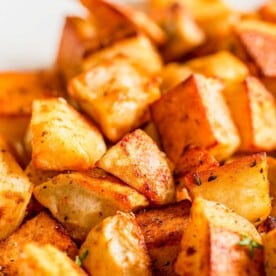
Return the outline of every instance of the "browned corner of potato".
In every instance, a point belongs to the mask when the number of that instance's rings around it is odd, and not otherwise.
[[[266,275],[271,276],[276,275],[276,253],[275,255],[276,247],[276,229],[273,230],[263,235],[262,238],[263,243],[264,247],[264,259]]]
[[[93,167],[95,163],[105,153],[106,146],[102,135],[95,125],[89,122],[62,98],[57,99],[37,100],[33,103],[33,109],[30,127],[32,135],[32,159],[33,165],[39,169],[46,170],[54,170],[58,171],[71,170],[85,170]]]
[[[240,143],[240,139],[223,96],[221,83],[215,79],[207,78],[202,75],[197,74],[193,74],[185,81],[173,88],[165,94],[151,106],[151,111],[152,117],[160,135],[162,144],[166,153],[172,161],[176,162],[187,145],[192,144],[208,149],[219,161],[228,157],[236,150]]]
[[[154,273],[158,275],[171,276],[175,275],[173,266],[180,249],[180,243],[183,233],[187,227],[190,211],[191,203],[187,200],[185,200],[180,202],[164,206],[157,208],[153,208],[139,211],[136,215],[136,219],[142,230],[152,263]]]
[[[248,19],[240,22],[237,26],[235,31],[237,34],[242,44],[248,53],[258,66],[264,76],[271,77],[276,77],[276,55],[275,51],[276,43],[276,25],[272,23],[266,22],[259,20],[252,20]]]
[[[153,141],[146,133],[139,129],[138,129],[123,137],[117,144],[110,148],[102,158],[98,161],[96,165],[101,168],[114,175],[125,182],[127,184],[143,194],[154,204],[160,205],[174,201],[175,189],[172,175],[166,159],[155,143]]]

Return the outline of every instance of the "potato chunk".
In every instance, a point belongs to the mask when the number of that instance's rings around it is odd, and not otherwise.
[[[183,82],[165,94],[151,106],[151,111],[154,123],[155,123],[160,134],[163,147],[165,151],[172,160],[176,162],[187,145],[192,144],[208,149],[210,153],[214,155],[217,160],[222,160],[230,156],[236,150],[239,145],[240,140],[221,91],[221,84],[214,79],[206,78],[201,75],[195,74],[190,76],[187,80]]]
[[[175,264],[175,270],[178,275],[200,275],[204,276],[211,275],[262,275],[264,274],[261,238],[254,226],[245,219],[224,206],[215,202],[208,201],[201,198],[196,198],[193,203],[191,211],[191,219],[183,235],[181,243],[181,251]],[[252,251],[250,246],[241,245],[246,238],[250,243],[255,245]]]
[[[64,170],[85,170],[93,167],[95,162],[102,156],[106,149],[106,145],[102,136],[98,129],[91,123],[87,121],[62,98],[57,99],[37,100],[33,103],[33,110],[30,128],[32,137],[32,161],[34,166],[39,169],[63,171]]]
[[[253,223],[259,223],[265,220],[269,214],[271,209],[271,203],[269,193],[269,185],[267,171],[267,164],[266,155],[263,153],[259,153],[241,158],[217,168],[190,174],[185,177],[185,185],[193,198],[198,196],[224,204],[235,211],[238,214],[246,218]]]
[[[7,146],[0,136],[0,204],[0,240],[4,239],[10,235],[14,230],[16,230],[21,223],[25,215],[26,209],[32,195],[33,185],[26,176],[9,151]]]
[[[262,20],[257,20],[247,19],[249,20],[244,20],[238,23],[235,30],[238,37],[241,43],[244,47],[248,53],[255,62],[261,71],[264,76],[271,77],[276,77],[276,55],[275,51],[276,43],[276,25],[271,23],[260,21]]]
[[[188,223],[190,212],[191,203],[186,200],[180,202],[156,208],[138,211],[136,215],[136,219],[141,229],[144,236],[146,245],[148,249],[152,262],[154,275],[162,276],[171,276],[176,275],[174,272],[173,265],[180,250],[180,243],[182,235],[186,228]]]
[[[146,76],[141,74],[130,62],[127,57],[119,56],[111,60],[108,60],[75,77],[70,81],[69,88],[69,93],[81,106],[98,124],[107,138],[113,142],[115,142],[122,138],[125,134],[144,123],[148,109],[148,105],[160,97],[159,82],[155,80],[151,80]]]
[[[140,34],[136,34],[132,36],[121,40],[108,47],[105,48],[90,55],[85,59],[83,63],[82,70],[85,71],[96,65],[100,64],[104,60],[109,59],[113,60],[115,56],[122,55],[127,56],[134,65],[143,72],[152,75],[159,73],[162,67],[162,63],[161,58],[157,51],[150,41],[146,36]]]
[[[42,245],[49,243],[53,245],[59,249],[64,252],[73,259],[77,254],[78,249],[75,243],[71,239],[63,227],[45,213],[41,213],[24,224],[15,232],[11,235],[5,240],[0,243],[0,260],[1,272],[7,275],[17,275],[18,271],[17,263],[23,248],[26,243],[32,242],[36,242]]]
[[[109,149],[103,157],[97,162],[97,166],[116,176],[127,184],[143,194],[153,203],[157,205],[161,205],[173,201],[175,193],[175,190],[172,175],[168,165],[167,161],[157,146],[149,136],[141,130],[139,129],[127,135],[115,145]]]
[[[150,268],[150,260],[147,252],[143,235],[141,230],[137,223],[133,214],[128,214],[119,212],[114,216],[107,218],[101,223],[93,228],[88,235],[80,250],[80,256],[86,251],[89,253],[83,261],[84,268],[93,276],[102,276],[111,274],[115,276],[120,275],[139,276],[152,275]]]
[[[44,206],[50,210],[54,217],[58,219],[75,239],[82,240],[86,237],[91,228],[108,216],[113,215],[119,210],[129,212],[148,205],[147,199],[132,188],[125,185],[120,181],[114,177],[107,174],[103,171],[99,169],[95,169],[88,174],[74,172],[66,174],[61,174],[44,183],[35,187],[34,192],[35,198]]]
[[[87,275],[79,266],[58,249],[50,244],[42,245],[37,244],[32,242],[27,244],[23,247],[22,253],[18,261],[18,276],[47,276],[51,275],[60,276],[64,275],[73,276],[83,276]]]
[[[242,85],[234,87],[234,88],[225,92],[226,99],[240,134],[241,140],[240,150],[249,152],[269,151],[276,148],[276,103],[274,97],[269,93],[258,79],[254,77],[247,77]]]
[[[268,164],[268,179],[270,183],[270,194],[271,198],[272,208],[270,215],[274,217],[276,217],[276,158],[269,157],[267,158]]]
[[[264,246],[264,254],[265,268],[266,274],[267,276],[271,276],[276,275],[276,253],[275,255],[276,249],[276,229],[275,229],[263,235],[262,238]]]

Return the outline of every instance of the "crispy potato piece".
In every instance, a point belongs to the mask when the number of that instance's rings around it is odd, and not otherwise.
[[[215,202],[208,201],[201,198],[196,198],[193,203],[191,211],[191,220],[183,234],[181,245],[181,251],[175,264],[175,270],[178,275],[264,275],[263,266],[262,250],[254,247],[254,256],[250,259],[250,252],[246,246],[239,246],[238,244],[242,239],[242,235],[244,235],[253,242],[254,241],[260,248],[261,238],[254,226],[245,219],[224,206]]]
[[[80,267],[62,252],[51,244],[42,245],[32,242],[23,246],[22,253],[18,261],[18,276],[44,276],[55,275],[59,276],[63,275],[74,276],[83,276],[87,275]]]
[[[270,183],[270,192],[272,207],[270,215],[276,217],[276,158],[268,157],[267,156],[268,166],[268,179]]]
[[[276,1],[274,0],[269,0],[271,1],[266,1],[263,6],[261,6],[260,10],[259,8],[259,12],[262,18],[263,19],[271,22],[276,23]]]
[[[222,80],[228,82],[228,81],[233,82],[240,82],[244,80],[249,74],[248,68],[244,63],[231,53],[227,51],[219,51],[217,53],[197,58],[190,60],[183,65],[188,67],[195,72],[201,73],[209,77],[214,77]]]
[[[265,153],[258,153],[238,159],[230,163],[217,168],[190,174],[185,176],[185,185],[189,191],[192,198],[194,198],[198,196],[224,204],[235,211],[238,214],[246,218],[253,223],[259,224],[267,218],[271,210],[271,203],[269,193],[269,185],[267,173],[267,161]]]
[[[157,130],[153,122],[151,121],[149,122],[144,126],[142,130],[149,136],[150,136],[155,143],[156,143],[159,148],[161,148],[161,144],[159,135]]]
[[[161,89],[161,92],[166,92],[171,89],[175,86],[188,78],[193,72],[190,67],[183,65],[179,63],[169,63],[163,68],[160,74],[162,81],[160,89]]]
[[[71,236],[78,240],[84,240],[91,228],[108,216],[113,215],[119,210],[129,212],[148,205],[147,199],[132,188],[125,185],[119,180],[99,169],[95,169],[88,174],[75,172],[66,174],[61,174],[44,183],[35,187],[34,192],[34,196],[41,204],[49,209],[55,218],[61,222],[69,232]]]
[[[99,48],[94,41],[96,39],[97,31],[96,26],[94,25],[92,20],[69,16],[70,17],[66,17],[61,38],[57,58],[56,63],[63,76],[64,80],[68,81],[72,77],[78,73],[81,69],[81,64],[84,58],[87,54],[95,49]]]
[[[103,61],[107,59],[113,59],[118,55],[122,55],[127,56],[134,65],[143,72],[152,75],[159,73],[162,67],[162,63],[161,58],[157,51],[152,44],[150,40],[146,37],[140,34],[137,34],[122,40],[115,43],[111,46],[92,54],[84,60],[82,67],[82,71],[87,71],[92,67],[99,64]]]
[[[85,111],[97,122],[104,134],[110,141],[115,142],[122,138],[125,134],[144,123],[148,116],[144,115],[148,113],[148,106],[160,97],[159,84],[158,80],[154,79],[149,79],[147,75],[142,75],[129,61],[125,56],[118,56],[113,59],[106,61],[77,76],[70,81],[68,89],[72,98],[76,100]]]
[[[153,141],[146,133],[139,129],[138,129],[133,132],[128,134],[114,146],[110,148],[102,158],[97,162],[97,166],[114,175],[147,197],[153,204],[160,205],[167,203],[172,202],[175,194],[175,190],[172,176],[166,159],[155,143]]]
[[[26,209],[32,195],[33,185],[26,176],[9,151],[8,146],[0,136],[0,172],[1,170],[0,179],[0,223],[0,240],[4,239],[9,236],[12,232],[16,230],[21,223],[25,215]]]
[[[129,214],[118,212],[117,214],[111,217],[107,218],[101,223],[93,228],[88,235],[80,250],[80,256],[86,251],[89,253],[83,261],[84,268],[93,276],[102,276],[111,274],[116,275],[128,275],[139,276],[152,275],[150,267],[150,259],[148,255],[143,235],[141,230],[137,223],[133,214]]]
[[[217,160],[222,160],[230,156],[236,150],[239,145],[239,137],[235,126],[230,115],[230,113],[221,92],[221,83],[216,80],[208,78],[198,74],[193,74],[186,80],[168,92],[162,95],[162,97],[151,106],[151,110],[152,118],[159,132],[164,150],[172,161],[177,162],[183,150],[187,145],[192,144],[208,149],[210,153],[214,155]]]
[[[239,131],[241,139],[240,151],[251,152],[270,151],[276,148],[276,103],[274,98],[258,79],[254,77],[247,77],[243,83],[225,91],[225,96],[233,117],[235,123]]]
[[[274,98],[276,98],[276,78],[273,78],[264,77],[260,78],[261,82],[265,85],[266,89],[273,94]]]
[[[26,243],[32,242],[36,242],[42,245],[49,243],[53,245],[62,251],[66,253],[69,257],[73,259],[77,255],[78,249],[75,243],[71,239],[68,234],[60,224],[59,224],[48,215],[43,212],[38,215],[24,224],[15,232],[11,235],[5,240],[0,243],[0,260],[1,272],[5,275],[17,275],[18,270],[17,263],[23,248]]]
[[[136,27],[137,31],[140,31],[147,35],[152,41],[158,45],[164,43],[166,39],[165,33],[144,13],[140,11],[129,6],[124,5],[117,3],[113,3],[107,0],[81,0],[82,4],[88,8],[91,13],[95,16],[97,20],[103,24],[105,28],[110,28],[114,29],[118,25],[120,25],[120,29],[128,27],[132,25]]]
[[[276,228],[268,233],[263,235],[262,238],[262,239],[264,246],[264,258],[266,275],[269,276],[271,276],[276,275],[276,253],[275,255],[276,249]]]
[[[204,32],[199,27],[193,18],[190,12],[180,3],[175,2],[162,9],[157,9],[152,12],[156,15],[155,18],[158,23],[163,29],[166,33],[168,37],[166,44],[162,48],[162,53],[166,61],[174,60],[181,57],[192,49],[200,45],[204,42],[205,38]]]
[[[32,138],[32,161],[34,166],[39,169],[46,170],[54,170],[58,171],[71,170],[85,170],[93,167],[95,162],[101,157],[106,150],[106,146],[103,137],[95,125],[87,121],[62,98],[56,99],[36,100],[33,105],[33,112],[30,126]]]
[[[139,211],[136,215],[136,220],[142,231],[145,238],[145,242],[149,252],[152,262],[154,275],[172,276],[177,274],[174,273],[173,265],[180,250],[180,243],[183,232],[187,227],[191,204],[189,201],[185,200],[180,202],[165,206]]]
[[[258,20],[251,20],[250,19],[239,22],[235,28],[235,31],[241,43],[260,69],[263,75],[269,77],[276,77],[276,55],[275,51],[276,43],[276,25],[271,23],[265,22]]]

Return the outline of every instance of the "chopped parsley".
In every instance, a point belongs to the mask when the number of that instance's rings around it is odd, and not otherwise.
[[[87,248],[80,256],[78,255],[76,256],[75,261],[76,264],[81,267],[83,263],[83,260],[87,257],[89,252]]]
[[[242,238],[237,244],[241,246],[244,246],[248,247],[249,251],[249,255],[251,259],[254,257],[254,251],[257,247],[257,249],[262,249],[263,247],[264,246],[259,243],[253,240],[247,236],[246,235],[242,235]]]

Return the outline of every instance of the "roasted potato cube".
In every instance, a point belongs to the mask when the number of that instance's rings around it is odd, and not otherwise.
[[[70,17],[66,17],[61,38],[57,58],[56,63],[63,76],[64,80],[67,81],[72,77],[79,73],[81,69],[81,64],[86,55],[90,52],[95,50],[95,49],[99,48],[96,42],[95,42],[97,34],[97,29],[95,25],[92,20],[69,16]]]
[[[44,183],[35,187],[34,192],[35,197],[41,204],[49,209],[55,218],[61,222],[69,232],[71,236],[78,240],[84,240],[91,228],[108,216],[113,215],[119,210],[129,212],[148,205],[147,199],[132,188],[125,185],[120,181],[114,177],[107,174],[103,171],[99,169],[95,169],[88,174],[75,172],[66,174],[61,174]]]
[[[32,195],[33,185],[26,176],[9,151],[8,147],[2,138],[0,136],[0,172],[1,170],[0,179],[0,223],[0,240],[7,238],[10,234],[18,228],[22,221],[25,215],[26,209]]]
[[[188,67],[195,72],[203,74],[209,77],[213,77],[217,78],[226,82],[240,82],[244,80],[249,74],[248,68],[244,63],[231,53],[227,51],[220,51],[216,53],[206,56],[193,59],[183,65]]]
[[[238,214],[246,218],[253,223],[260,223],[266,219],[270,212],[271,208],[271,203],[269,193],[269,185],[267,173],[267,164],[266,155],[262,153],[252,155],[243,157],[220,167],[208,170],[190,174],[185,176],[185,185],[189,191],[190,195],[194,198],[198,196],[224,204],[235,211]]]
[[[44,276],[55,275],[59,276],[63,275],[78,276],[83,276],[87,275],[79,266],[62,252],[58,249],[50,244],[42,245],[32,242],[33,243],[28,243],[23,247],[22,252],[18,260],[18,276]]]
[[[153,204],[160,205],[167,203],[172,202],[175,194],[175,190],[172,175],[166,159],[155,143],[153,141],[146,133],[139,129],[138,129],[133,132],[128,134],[114,146],[110,148],[102,158],[97,162],[97,166],[114,175],[147,197]]]
[[[270,215],[276,217],[276,158],[268,157],[267,156],[268,166],[268,179],[270,183],[270,194],[272,206],[272,209]]]
[[[136,215],[136,219],[140,227],[145,238],[145,242],[149,252],[152,262],[154,275],[172,276],[177,274],[174,273],[173,265],[180,250],[180,243],[183,232],[187,226],[189,217],[191,204],[189,201],[185,200],[178,203],[150,209],[138,211]]]
[[[259,8],[259,12],[261,16],[264,20],[276,23],[276,1],[274,0],[268,0],[270,1],[266,1],[263,6],[261,6],[260,10]]]
[[[162,48],[162,53],[166,61],[174,60],[183,56],[187,53],[192,49],[198,46],[204,42],[205,38],[204,32],[199,27],[188,10],[180,3],[175,2],[162,9],[157,9],[152,12],[156,15],[156,20],[166,33],[168,37],[166,44]]]
[[[269,276],[271,276],[276,275],[276,253],[275,255],[276,249],[276,228],[268,233],[262,236],[263,243],[264,247],[264,259],[266,275]]]
[[[241,43],[251,57],[255,62],[261,71],[264,76],[271,77],[276,77],[276,55],[275,51],[276,43],[276,25],[271,23],[260,21],[262,20],[257,20],[247,19],[249,20],[244,20],[238,23],[235,29],[235,31]]]
[[[193,144],[208,149],[210,153],[214,155],[217,160],[222,160],[230,156],[237,148],[240,142],[238,134],[225,101],[221,92],[222,88],[221,83],[216,80],[197,74],[193,74],[185,81],[166,93],[151,106],[151,110],[152,118],[159,132],[164,149],[168,156],[172,161],[177,162],[186,145]]]
[[[17,275],[18,271],[17,262],[19,257],[22,252],[24,245],[30,242],[36,242],[41,245],[48,244],[52,244],[60,250],[66,253],[69,257],[73,259],[77,254],[78,250],[76,245],[71,239],[63,227],[49,216],[45,213],[41,213],[24,224],[15,232],[11,235],[5,240],[0,242],[0,260],[1,272],[5,275]]]
[[[162,81],[160,89],[161,89],[161,92],[166,92],[171,89],[175,86],[188,78],[193,72],[190,67],[183,65],[179,63],[169,63],[163,68],[160,74],[161,76]]]
[[[254,77],[247,77],[243,83],[225,91],[225,96],[233,117],[235,123],[239,131],[241,139],[241,144],[239,149],[242,151],[251,152],[269,151],[276,148],[276,103],[274,97],[269,93],[258,79]]]
[[[137,34],[130,37],[117,42],[110,46],[97,52],[92,54],[85,59],[82,66],[82,70],[85,71],[107,59],[114,59],[115,56],[122,55],[127,56],[134,65],[143,72],[152,75],[159,73],[162,67],[162,63],[161,58],[157,51],[152,44],[150,40],[146,37],[140,34]]]
[[[191,220],[188,225],[183,234],[181,244],[181,251],[175,264],[175,270],[178,275],[262,275],[264,274],[262,252],[261,238],[254,226],[245,219],[222,205],[215,202],[208,201],[201,198],[196,198],[193,203],[191,211]],[[246,239],[248,246],[242,241]],[[249,245],[254,244],[253,250]]]
[[[101,223],[93,228],[88,235],[80,250],[80,256],[86,251],[88,252],[87,256],[83,261],[84,268],[93,276],[102,276],[111,274],[115,276],[120,275],[142,276],[147,275],[152,275],[150,267],[150,259],[148,255],[143,235],[141,230],[137,223],[133,214],[128,214],[119,212],[115,215],[107,218]]]
[[[119,56],[111,60],[108,60],[73,78],[69,84],[69,92],[72,98],[76,100],[80,105],[98,124],[107,138],[113,142],[115,142],[122,138],[125,134],[144,123],[147,118],[148,106],[160,97],[159,83],[156,79],[150,80],[148,76],[142,75],[129,61],[127,57]]]
[[[92,14],[105,28],[110,28],[114,30],[113,33],[116,32],[116,26],[121,33],[121,28],[128,28],[132,25],[139,31],[140,31],[147,35],[154,43],[159,44],[163,44],[166,39],[165,33],[144,13],[140,11],[125,5],[117,3],[113,3],[107,0],[81,0],[82,4],[87,7]]]
[[[93,167],[95,163],[103,154],[106,150],[106,146],[103,137],[95,125],[87,121],[62,98],[57,99],[39,100],[34,101],[32,117],[30,126],[32,139],[32,161],[34,166],[39,169],[46,170],[54,170],[58,171],[71,170],[85,170]]]

